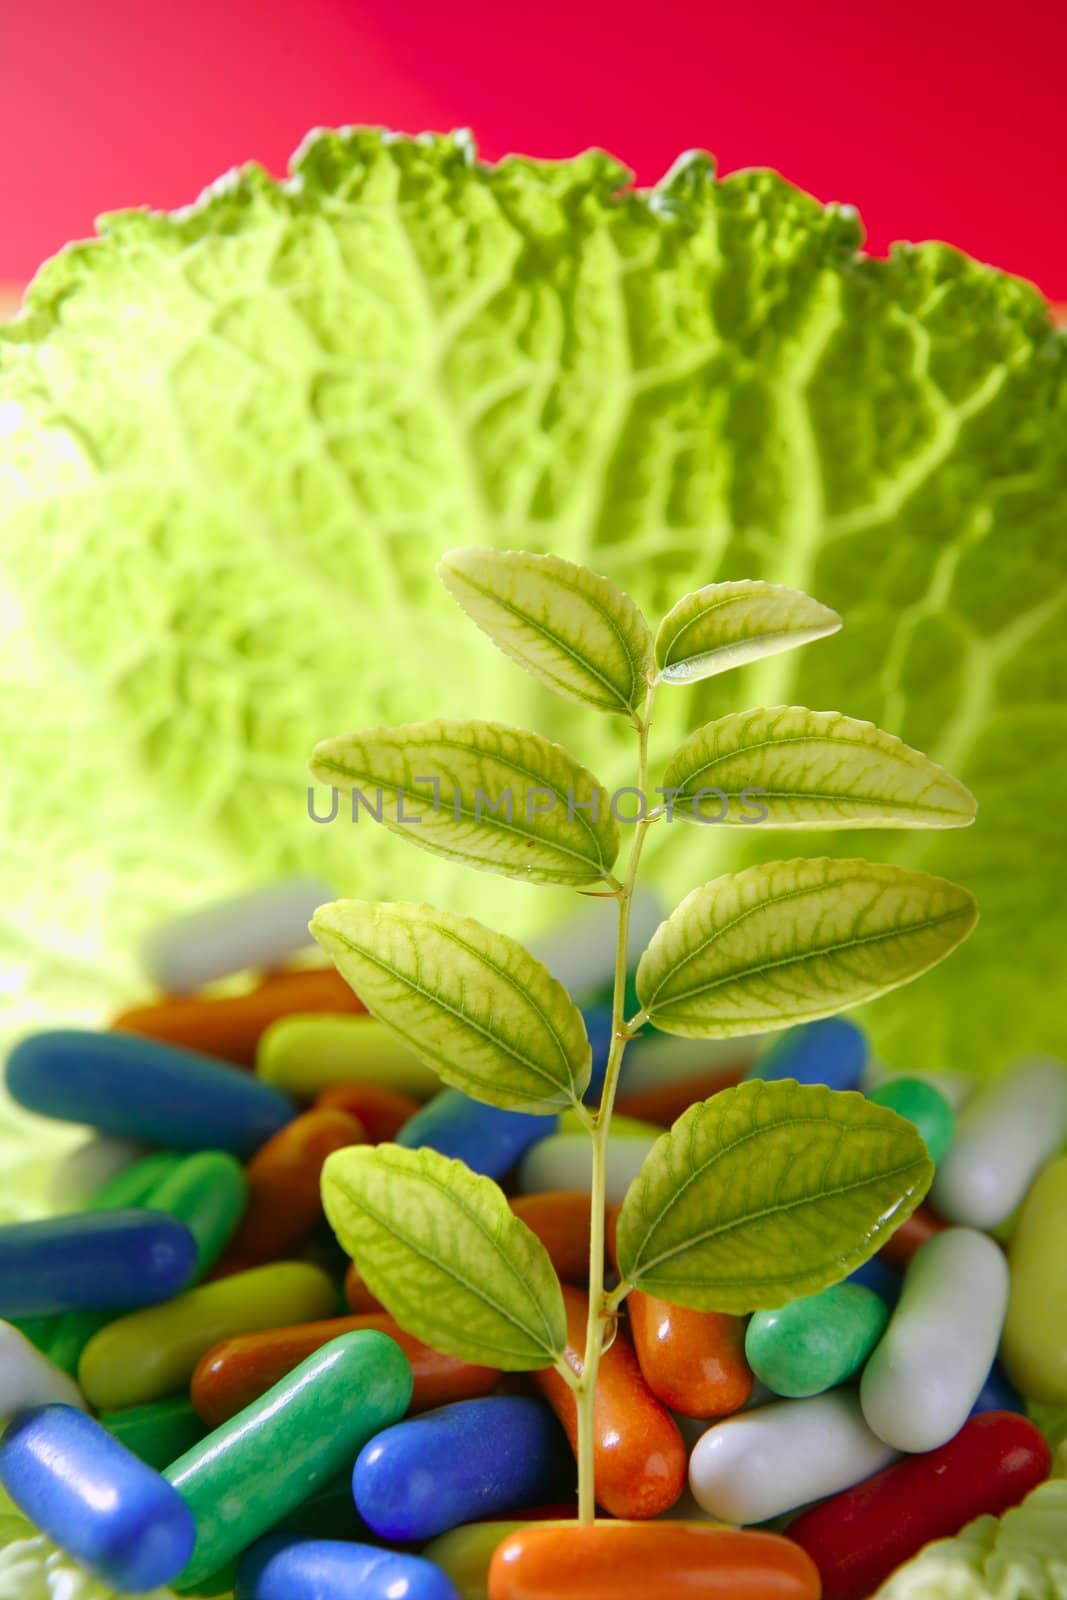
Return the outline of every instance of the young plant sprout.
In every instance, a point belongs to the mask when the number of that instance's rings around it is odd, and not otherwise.
[[[858,1094],[753,1079],[691,1107],[655,1145],[627,1194],[617,1222],[618,1286],[604,1288],[605,1161],[626,1045],[646,1026],[700,1040],[762,1033],[825,1017],[889,991],[935,965],[970,933],[978,913],[968,892],[936,876],[861,859],[799,858],[755,864],[696,887],[660,926],[637,966],[638,1012],[624,1015],[630,909],[647,835],[662,820],[782,829],[956,827],[973,821],[975,800],[959,781],[893,736],[839,713],[779,707],[724,716],[694,732],[671,757],[656,789],[664,803],[641,808],[624,868],[615,811],[599,781],[560,746],[534,733],[483,721],[435,721],[329,739],[313,751],[314,777],[354,797],[385,793],[381,823],[427,851],[508,877],[613,896],[618,904],[611,1047],[598,1107],[585,1106],[592,1056],[581,1014],[560,983],[518,943],[467,917],[412,903],[341,901],[319,909],[311,930],[371,1012],[427,1060],[445,1082],[492,1106],[552,1116],[571,1110],[592,1142],[589,1313],[584,1352],[569,1351],[562,1289],[545,1250],[492,1181],[427,1148],[355,1147],[331,1155],[322,1176],[326,1214],[372,1292],[406,1330],[442,1351],[509,1371],[554,1367],[574,1394],[578,1414],[579,1519],[595,1518],[594,1405],[600,1356],[628,1293],[639,1289],[681,1306],[738,1314],[773,1308],[837,1282],[871,1256],[920,1203],[932,1179],[932,1164],[915,1126]],[[649,795],[649,734],[659,694],[836,632],[842,619],[804,594],[763,582],[718,583],[683,597],[653,633],[635,604],[609,581],[557,557],[471,548],[448,553],[438,569],[453,598],[508,656],[564,696],[632,723],[636,745],[634,789]]]

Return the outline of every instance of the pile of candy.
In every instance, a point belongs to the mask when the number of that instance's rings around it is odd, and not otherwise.
[[[401,1330],[346,1263],[323,1224],[318,1179],[331,1152],[364,1141],[434,1147],[505,1183],[515,1210],[544,1242],[563,1284],[573,1345],[585,1342],[590,1142],[576,1125],[494,1109],[449,1089],[366,1013],[334,972],[315,969],[271,971],[240,993],[188,992],[238,970],[274,967],[305,943],[306,916],[325,895],[319,885],[288,885],[164,929],[152,943],[151,976],[171,996],[120,1016],[108,1031],[47,1031],[22,1040],[7,1062],[8,1093],[26,1109],[98,1130],[55,1173],[61,1214],[0,1229],[0,1483],[29,1519],[114,1590],[236,1594],[239,1600],[552,1600],[714,1595],[726,1600],[864,1600],[924,1544],[1019,1503],[1050,1471],[1049,1449],[1019,1397],[1067,1402],[1067,1068],[1030,1061],[965,1101],[966,1079],[879,1075],[856,1026],[839,1019],[783,1034],[767,1051],[644,1037],[633,1047],[612,1140],[609,1201],[616,1206],[654,1138],[690,1104],[749,1074],[862,1090],[917,1124],[938,1167],[931,1198],[851,1280],[751,1319],[680,1309],[635,1292],[602,1365],[596,1412],[596,1481],[602,1517],[591,1529],[574,1524],[574,1395],[553,1370],[518,1378],[434,1352]],[[594,988],[606,940],[570,937],[540,955],[576,991]],[[584,1014],[601,1071],[609,1044],[610,1014],[594,994]]]

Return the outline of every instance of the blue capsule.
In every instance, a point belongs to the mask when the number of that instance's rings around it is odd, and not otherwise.
[[[989,1411],[1009,1411],[1026,1415],[1026,1404],[1003,1371],[999,1363],[995,1360],[970,1414],[974,1415]]]
[[[881,1297],[891,1309],[895,1306],[900,1298],[903,1286],[903,1279],[901,1274],[884,1262],[872,1257],[849,1275],[847,1281],[871,1289]]]
[[[274,1536],[268,1536],[250,1547],[238,1565],[235,1600],[350,1600],[358,1595],[359,1600],[461,1600],[457,1590],[442,1570],[426,1560],[357,1543]]]
[[[199,1054],[129,1033],[57,1030],[33,1035],[18,1043],[8,1060],[6,1078],[9,1094],[22,1106],[44,1116],[91,1126],[99,1130],[180,1151],[219,1149],[247,1158],[294,1117],[297,1109],[287,1096],[249,1073]]]
[[[370,1529],[381,1537],[395,1541],[425,1540],[465,1522],[481,1520],[549,1498],[571,1458],[560,1428],[547,1408],[535,1399],[519,1396],[499,1396],[458,1402],[387,1428],[364,1447],[354,1466],[353,1491],[357,1510]]]
[[[612,1006],[608,1005],[596,1005],[584,1009],[582,1015],[591,1048],[592,1061],[590,1082],[583,1098],[585,1103],[595,1107],[600,1103],[609,1055],[614,1034]]]
[[[197,1266],[197,1244],[186,1225],[161,1213],[131,1209],[63,1216],[0,1227],[0,1316],[38,1316],[70,1311],[130,1310],[169,1299],[187,1286]]]
[[[0,1482],[19,1509],[54,1542],[117,1591],[139,1593],[169,1584],[186,1565],[196,1540],[193,1516],[176,1490],[117,1441],[101,1425],[82,1412],[63,1405],[49,1405],[23,1413],[10,1425],[0,1444]]]
[[[835,1090],[854,1090],[858,1088],[868,1054],[867,1038],[861,1029],[845,1017],[831,1017],[784,1031],[745,1073],[747,1079],[759,1078],[767,1080],[794,1079],[802,1084],[824,1084]]]
[[[409,1119],[397,1136],[397,1143],[409,1148],[429,1147],[446,1156],[464,1161],[474,1172],[498,1179],[514,1167],[529,1147],[555,1130],[559,1119],[501,1109],[474,1100],[459,1090],[453,1089],[438,1094]]]

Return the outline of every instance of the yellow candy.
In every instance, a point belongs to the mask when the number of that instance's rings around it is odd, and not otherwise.
[[[462,1600],[488,1600],[488,1574],[492,1558],[498,1545],[512,1532],[530,1525],[519,1520],[469,1524],[453,1529],[437,1537],[421,1551],[422,1556],[439,1567],[452,1582]]]
[[[167,1302],[123,1316],[105,1326],[90,1339],[81,1356],[78,1377],[84,1394],[99,1411],[111,1411],[160,1399],[186,1387],[201,1356],[219,1342],[241,1334],[328,1317],[337,1309],[337,1290],[328,1275],[318,1267],[300,1262],[281,1262],[239,1273],[192,1289]]]
[[[323,1013],[307,1013],[284,1016],[270,1025],[261,1036],[256,1057],[256,1072],[264,1081],[300,1099],[311,1099],[333,1085],[360,1081],[376,1083],[417,1098],[425,1099],[442,1089],[441,1079],[393,1033],[371,1017]]]
[[[1012,1381],[1021,1392],[1034,1399],[1050,1402],[1067,1402],[1067,1156],[1061,1156],[1045,1166],[1033,1184],[1022,1206],[1010,1244],[1011,1290],[1001,1349],[1002,1361]]]

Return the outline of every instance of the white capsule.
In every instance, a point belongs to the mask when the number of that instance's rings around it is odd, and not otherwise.
[[[618,905],[613,897],[589,899],[580,910],[550,932],[529,941],[529,949],[567,989],[568,993],[580,1000],[609,984],[613,978]],[[628,955],[630,966],[634,966],[663,919],[663,908],[659,896],[640,888],[632,898],[629,928]]]
[[[679,1082],[721,1069],[725,1073],[733,1069],[747,1066],[760,1052],[765,1036],[759,1034],[725,1039],[697,1040],[673,1036],[647,1029],[627,1049],[622,1072],[623,1093],[630,1094]]]
[[[97,1135],[72,1148],[56,1163],[49,1181],[49,1201],[59,1211],[74,1211],[87,1204],[107,1184],[148,1153],[149,1147],[139,1142],[117,1136]]]
[[[964,1424],[984,1384],[997,1351],[1007,1309],[1010,1273],[1004,1253],[994,1241],[972,1229],[952,1228],[936,1234],[920,1248],[907,1270],[901,1297],[882,1338],[869,1359],[859,1386],[864,1418],[876,1434],[899,1451],[928,1452],[950,1441]]]
[[[166,993],[184,993],[245,969],[263,970],[276,966],[312,943],[307,923],[321,904],[334,898],[330,888],[318,880],[293,877],[226,900],[205,905],[181,915],[152,930],[142,943],[142,962],[149,977]]]
[[[1057,1153],[1067,1138],[1067,1068],[1052,1059],[1040,1058],[1025,1062],[975,1096],[958,1118],[952,1146],[939,1165],[931,1194],[932,1205],[946,1220],[986,1231],[1006,1221],[1020,1204],[1041,1167]]]
[[[840,1493],[878,1472],[896,1458],[896,1451],[871,1433],[861,1413],[859,1399],[853,1390],[840,1388],[812,1398],[776,1402],[714,1424],[697,1442],[690,1459],[689,1481],[693,1495],[708,1515],[743,1526],[765,1521],[818,1499]]]
[[[59,1403],[85,1410],[89,1409],[81,1390],[74,1380],[33,1345],[20,1330],[0,1319],[0,1419],[8,1419],[25,1410],[45,1404]]]
[[[550,1135],[529,1148],[521,1162],[518,1177],[520,1193],[527,1194],[558,1190],[578,1190],[589,1192],[592,1186],[592,1149],[588,1133]],[[606,1199],[609,1205],[621,1204],[629,1187],[658,1138],[629,1135],[609,1139],[607,1153]]]

